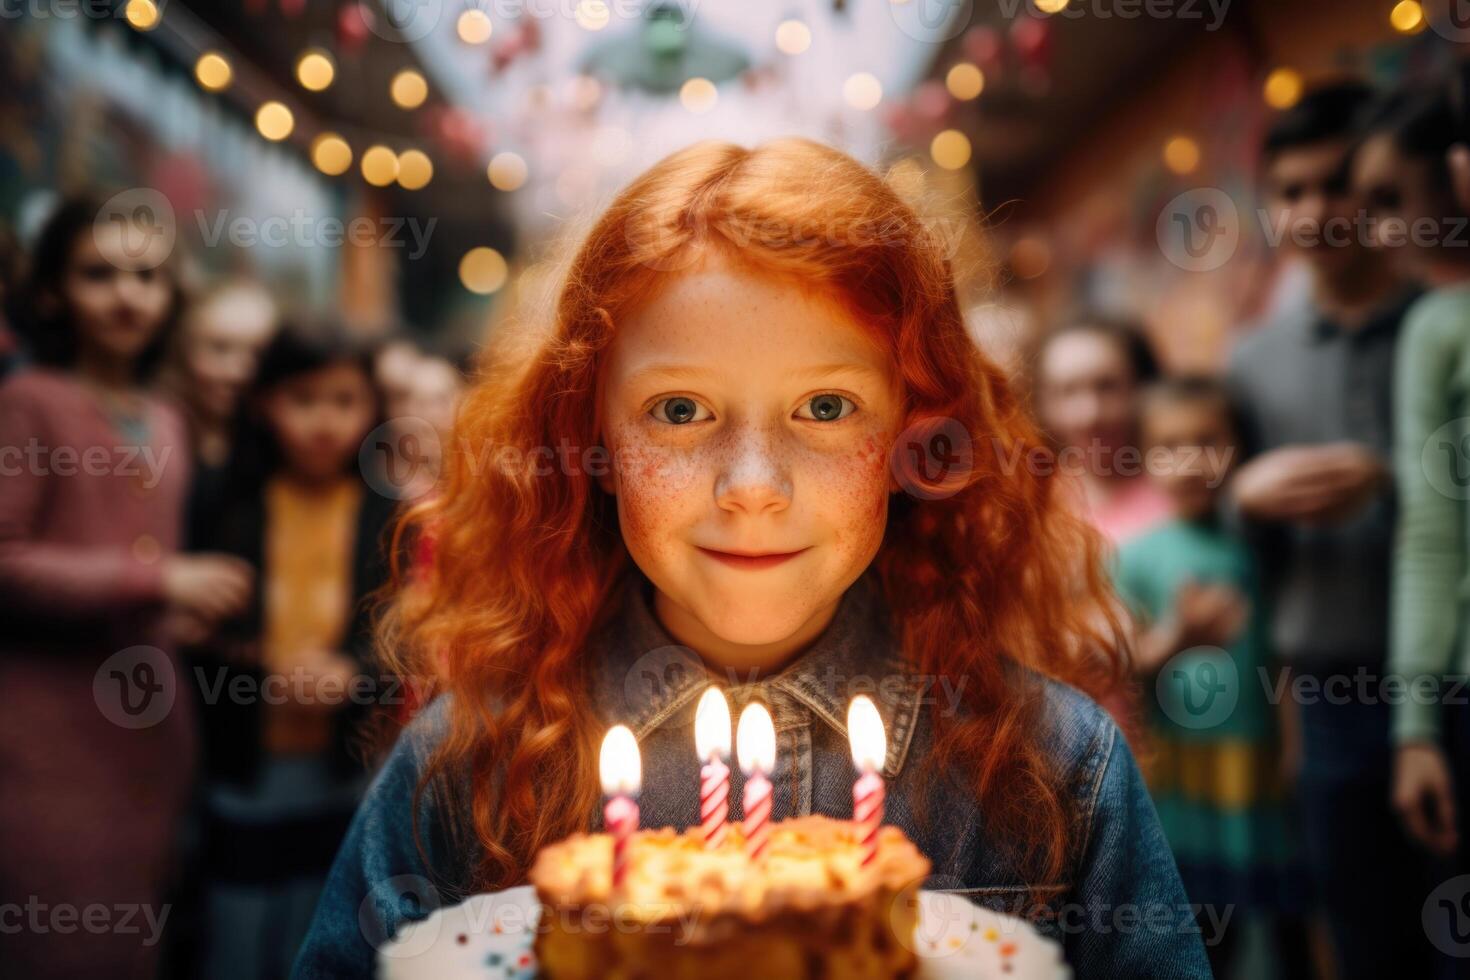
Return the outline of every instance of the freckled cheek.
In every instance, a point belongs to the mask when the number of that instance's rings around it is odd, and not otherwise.
[[[619,512],[624,537],[631,550],[648,555],[670,550],[682,529],[696,522],[701,512],[707,483],[698,453],[671,450],[666,447],[637,442],[626,442],[614,453],[618,468]]]
[[[824,456],[820,464],[810,469],[813,499],[826,516],[826,522],[835,532],[837,544],[844,554],[858,555],[873,550],[881,539],[886,519],[889,478],[885,445],[875,437],[846,452]]]

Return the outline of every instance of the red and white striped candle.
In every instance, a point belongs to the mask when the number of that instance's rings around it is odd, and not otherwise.
[[[738,723],[736,737],[738,761],[746,777],[743,795],[744,830],[747,852],[752,860],[760,860],[764,855],[771,834],[772,786],[766,775],[774,770],[775,752],[775,736],[773,724],[767,708],[758,702],[751,702],[742,712]]]
[[[729,756],[731,745],[731,722],[728,704],[722,692],[716,687],[710,687],[703,695],[696,711],[695,726],[696,751],[703,764],[700,773],[700,821],[705,849],[717,849],[726,839],[728,824],[730,771],[724,760]]]
[[[629,728],[618,724],[608,731],[602,743],[600,754],[600,774],[603,792],[609,798],[604,809],[604,828],[613,840],[612,886],[615,890],[621,888],[626,876],[629,844],[639,825],[639,809],[634,799],[641,786],[641,761],[635,737]]]
[[[853,820],[858,829],[863,849],[862,866],[869,866],[876,857],[878,833],[883,821],[885,801],[885,785],[879,773],[886,757],[886,736],[881,718],[873,702],[865,696],[859,695],[850,704],[848,714],[848,731],[853,760],[860,774],[853,788],[854,806]]]

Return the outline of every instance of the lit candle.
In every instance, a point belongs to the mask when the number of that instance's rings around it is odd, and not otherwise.
[[[622,724],[610,729],[603,740],[600,753],[600,776],[604,794],[609,797],[604,809],[604,824],[613,841],[613,889],[621,888],[626,873],[629,841],[639,825],[639,809],[633,797],[639,791],[641,780],[641,762],[636,740],[630,729]]]
[[[703,695],[696,710],[695,727],[696,751],[703,764],[700,773],[700,818],[705,848],[712,849],[720,847],[727,834],[729,783],[730,771],[724,760],[731,751],[731,719],[727,701],[719,688],[711,687]]]
[[[752,702],[743,709],[738,723],[736,736],[738,761],[746,777],[743,796],[744,830],[748,855],[754,860],[763,857],[770,836],[770,820],[772,801],[772,786],[766,775],[774,769],[775,737],[773,724],[767,709],[759,702]]]
[[[848,714],[848,730],[853,760],[860,774],[854,785],[854,821],[861,835],[864,854],[862,864],[867,867],[876,857],[878,831],[884,819],[885,787],[879,772],[886,756],[886,738],[881,718],[873,702],[865,696],[859,695],[850,704]]]

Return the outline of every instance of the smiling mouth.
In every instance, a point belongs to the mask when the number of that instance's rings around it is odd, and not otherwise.
[[[733,568],[748,570],[758,570],[777,566],[803,553],[806,549],[782,553],[742,554],[721,551],[708,548],[698,547],[701,552]]]

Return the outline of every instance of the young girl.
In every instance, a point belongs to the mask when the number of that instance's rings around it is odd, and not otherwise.
[[[0,961],[9,976],[155,976],[183,813],[194,773],[196,739],[188,699],[178,695],[180,679],[169,624],[181,618],[210,623],[243,607],[251,585],[244,563],[218,554],[180,556],[178,545],[190,469],[187,440],[178,414],[146,390],[181,302],[162,235],[140,223],[98,221],[100,202],[77,198],[62,203],[40,235],[22,311],[36,367],[22,369],[0,387],[0,655],[0,895],[37,909],[39,926],[8,921],[0,933]],[[83,909],[131,910],[138,929],[46,928],[52,909]]]
[[[1208,950],[1215,977],[1229,978],[1243,948],[1241,922],[1250,914],[1261,915],[1277,934],[1276,958],[1290,977],[1310,973],[1298,917],[1306,898],[1287,887],[1303,876],[1288,861],[1297,843],[1284,800],[1279,726],[1268,698],[1276,666],[1270,656],[1268,613],[1264,606],[1257,564],[1247,544],[1218,519],[1221,490],[1239,446],[1239,425],[1223,385],[1211,379],[1184,376],[1155,383],[1143,396],[1140,416],[1143,445],[1152,463],[1148,477],[1171,503],[1172,517],[1118,548],[1117,585],[1144,628],[1136,648],[1135,667],[1153,693],[1147,718],[1151,752],[1144,771],[1191,901],[1236,909],[1229,929]]]
[[[808,813],[851,814],[852,764],[843,718],[851,694],[876,691],[888,734],[888,814],[934,862],[934,883],[1015,913],[1037,912],[1082,976],[1209,975],[1177,873],[1132,756],[1114,725],[1075,685],[1095,693],[1118,678],[1120,656],[1094,537],[1067,513],[1048,468],[1031,465],[1044,446],[1000,374],[968,339],[940,246],[884,181],[835,149],[789,138],[753,149],[702,141],[656,164],[615,199],[574,256],[550,329],[525,359],[493,363],[463,403],[440,497],[412,520],[433,522],[438,538],[427,588],[403,591],[384,621],[383,649],[420,674],[443,659],[445,693],[413,722],[374,783],[339,854],[295,973],[304,978],[371,975],[374,947],[410,913],[521,882],[540,847],[598,825],[597,746],[609,723],[628,723],[641,743],[643,825],[687,827],[698,819],[692,714],[707,683],[724,686],[736,712],[754,697],[771,707],[779,736],[773,819]],[[1086,603],[1073,600],[1078,555],[1086,556]]]
[[[359,449],[379,415],[368,349],[335,322],[286,324],[264,353],[249,407],[260,425],[259,440],[241,449],[257,470],[250,489],[218,523],[216,544],[259,569],[258,601],[220,631],[213,661],[200,664],[208,782],[204,807],[204,953],[198,976],[260,978],[284,975],[303,936],[325,874],[359,799],[366,778],[351,738],[368,705],[358,675],[366,670],[371,643],[364,598],[384,583],[387,570],[379,543],[395,502],[373,491],[358,468]]]

